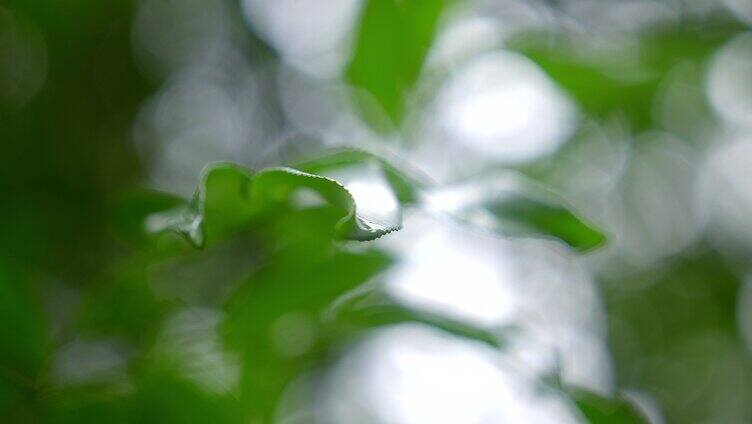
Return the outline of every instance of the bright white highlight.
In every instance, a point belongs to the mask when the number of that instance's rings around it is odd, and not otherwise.
[[[467,231],[461,228],[438,222],[423,223],[412,221],[399,236],[405,243],[402,261],[394,268],[387,278],[388,289],[399,299],[414,306],[487,327],[501,326],[509,322],[515,313],[515,301],[508,285],[513,278],[511,265],[495,239]]]
[[[572,104],[536,65],[521,55],[504,52],[495,52],[475,59],[450,80],[440,93],[438,109],[439,117],[448,136],[457,143],[461,143],[479,154],[486,155],[495,160],[507,162],[525,162],[554,151],[572,132],[575,113]]]
[[[221,312],[207,308],[185,308],[167,320],[166,324],[157,341],[154,352],[158,358],[171,362],[178,366],[184,375],[207,390],[218,393],[234,392],[239,384],[240,372],[240,359],[224,350],[217,328],[221,320]]]
[[[299,69],[317,75],[335,75],[346,59],[345,50],[347,38],[355,22],[361,4],[361,0],[277,0],[273,1],[263,0],[243,0],[242,5],[247,20],[270,44],[276,48],[287,61]]]
[[[348,167],[326,175],[342,183],[354,198],[359,216],[371,222],[386,226],[394,226],[399,224],[401,215],[399,201],[387,181],[379,165],[374,163],[363,166]]]
[[[364,422],[386,422],[396,424],[439,424],[554,423],[561,424],[578,422],[569,407],[562,399],[546,393],[507,364],[502,362],[496,352],[479,344],[465,342],[426,327],[409,324],[381,330],[350,354],[335,370],[330,381],[331,391],[323,407],[327,422],[341,423]]]
[[[124,347],[115,342],[107,340],[88,340],[76,339],[59,349],[53,361],[52,368],[52,373],[54,381],[59,384],[70,385],[99,383],[126,379],[125,375],[127,355]]]
[[[713,106],[722,117],[733,124],[752,128],[752,76],[752,34],[744,34],[729,41],[714,58],[708,75],[707,86],[707,94]]]
[[[752,213],[752,159],[752,136],[732,141],[720,146],[710,153],[703,170],[701,182],[698,192],[698,199],[697,204],[703,207],[704,216],[708,222],[715,240],[728,247],[744,249],[752,245],[752,226],[749,219]]]

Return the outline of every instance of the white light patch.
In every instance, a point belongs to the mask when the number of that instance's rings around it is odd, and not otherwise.
[[[471,62],[449,81],[440,93],[438,108],[440,120],[446,133],[453,141],[463,144],[477,153],[490,156],[494,160],[506,162],[526,162],[552,152],[569,137],[574,128],[575,111],[571,103],[546,75],[533,63],[521,55],[505,52],[493,52],[485,55]]]
[[[381,222],[392,222],[396,219],[399,207],[398,202],[394,194],[388,186],[381,181],[360,181],[356,180],[345,186],[355,199],[359,215],[366,219]]]
[[[498,44],[501,37],[501,29],[497,20],[486,16],[470,16],[465,18],[452,20],[447,27],[442,29],[429,53],[427,60],[427,67],[452,66],[458,64],[463,60],[489,50]]]
[[[395,266],[387,276],[387,288],[398,299],[410,305],[437,313],[441,313],[478,325],[491,328],[509,323],[513,318],[517,302],[509,288],[510,281],[514,278],[512,266],[507,261],[506,253],[493,238],[478,234],[438,221],[434,221],[426,228],[417,223],[405,225],[405,231],[394,237],[404,241],[402,261]]]
[[[397,424],[452,423],[482,424],[511,423],[574,423],[578,422],[565,402],[556,396],[543,394],[531,381],[512,371],[500,361],[497,352],[478,344],[457,339],[426,327],[412,324],[406,324],[379,331],[356,349],[337,367],[328,382],[330,388],[323,406],[326,422],[342,423],[363,422],[385,422]]]
[[[346,60],[346,39],[354,24],[361,4],[361,0],[278,0],[274,1],[262,0],[243,0],[242,5],[246,18],[252,27],[280,52],[283,58],[297,68],[317,76],[335,76]]]
[[[752,128],[752,34],[745,34],[737,37],[728,42],[713,59],[707,78],[707,94],[712,105],[721,116],[732,124]]]
[[[707,219],[715,242],[720,243],[725,247],[744,250],[752,245],[752,227],[749,218],[752,214],[752,161],[752,135],[725,143],[710,152],[703,169],[701,183],[697,192],[697,205],[702,207],[703,217]]]
[[[258,116],[252,111],[245,110],[234,94],[235,87],[224,86],[198,68],[178,74],[167,84],[143,107],[134,129],[136,143],[141,152],[149,158],[151,184],[160,189],[190,196],[194,189],[200,171],[209,160],[231,160],[237,163],[246,163],[251,156],[250,152],[261,150],[247,141],[251,138],[263,136],[257,130]]]
[[[389,227],[399,226],[401,219],[401,214],[399,201],[385,177],[379,165],[374,163],[363,166],[356,166],[348,167],[326,174],[342,184],[354,198],[358,216],[370,222]]]
[[[207,308],[186,308],[169,318],[157,341],[154,352],[159,359],[171,362],[178,366],[185,376],[208,390],[217,393],[226,393],[235,391],[239,383],[240,369],[240,359],[224,350],[220,337],[217,330],[221,320],[221,312]]]
[[[76,339],[60,348],[53,361],[52,370],[53,379],[57,384],[66,385],[90,384],[125,378],[126,364],[126,349],[118,343],[111,341],[97,341]]]
[[[748,0],[724,0],[724,2],[730,11],[736,15],[740,19],[748,24],[752,25],[752,3]]]
[[[668,134],[654,133],[646,136],[645,140],[631,154],[630,160],[619,185],[619,198],[607,203],[607,215],[605,221],[612,233],[614,252],[618,252],[619,261],[637,266],[645,266],[682,251],[693,243],[701,233],[703,225],[700,207],[694,201],[698,178],[696,155],[681,141]]]

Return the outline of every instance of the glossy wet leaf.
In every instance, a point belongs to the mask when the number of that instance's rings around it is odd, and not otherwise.
[[[394,124],[399,124],[405,112],[405,97],[415,84],[426,56],[435,36],[438,20],[442,12],[450,2],[449,0],[368,0],[364,7],[356,40],[354,54],[347,71],[347,77],[350,83],[372,95]],[[373,117],[361,108],[365,113],[366,120],[373,124]],[[384,129],[376,125],[376,129]]]

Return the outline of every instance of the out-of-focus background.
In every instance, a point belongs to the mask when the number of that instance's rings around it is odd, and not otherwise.
[[[0,422],[115,422],[526,423],[629,422],[594,414],[547,384],[578,388],[606,399],[624,398],[652,423],[752,423],[752,30],[752,3],[748,0],[149,0],[73,1],[3,0],[0,8]],[[123,207],[147,189],[191,197],[205,163],[225,159],[253,169],[291,164],[332,148],[354,147],[396,160],[430,185],[418,206],[403,210],[379,167],[337,173],[364,212],[386,221],[403,214],[403,229],[372,242],[351,246],[311,268],[295,253],[275,260],[242,240],[182,256],[147,247],[134,229],[150,206]],[[495,175],[514,172],[560,193],[574,210],[603,230],[608,240],[603,247],[583,253],[547,238],[503,238],[488,230],[489,215],[462,224],[445,213],[468,196],[495,196]],[[497,349],[415,321],[358,330],[324,349],[333,336],[319,325],[320,305],[266,313],[316,286],[357,284],[376,285],[406,307],[489,332],[501,343]],[[257,330],[257,317],[270,325]]]

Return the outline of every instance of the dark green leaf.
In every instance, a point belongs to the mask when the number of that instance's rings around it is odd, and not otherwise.
[[[589,424],[648,424],[651,422],[631,403],[622,397],[614,398],[607,398],[587,391],[576,389],[567,389],[566,392],[586,419]]]

